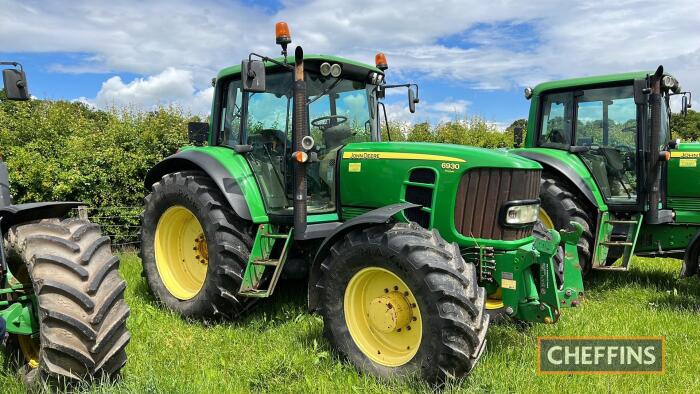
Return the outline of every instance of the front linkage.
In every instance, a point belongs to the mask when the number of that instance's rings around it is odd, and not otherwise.
[[[560,308],[577,306],[584,294],[582,271],[578,261],[577,243],[583,229],[579,223],[571,222],[572,230],[549,230],[547,239],[539,239],[516,250],[499,253],[479,253],[479,265],[484,283],[490,294],[498,293],[495,289],[499,287],[502,305],[498,310],[518,320],[551,324],[556,322],[560,315]],[[483,274],[485,270],[490,271],[485,279]]]

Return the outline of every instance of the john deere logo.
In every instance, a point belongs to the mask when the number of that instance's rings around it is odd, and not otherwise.
[[[538,373],[543,374],[662,374],[665,370],[665,337],[538,337]]]

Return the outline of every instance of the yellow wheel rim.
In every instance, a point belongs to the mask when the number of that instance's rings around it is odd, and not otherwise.
[[[34,369],[39,366],[39,359],[40,345],[38,340],[32,338],[31,336],[22,335],[18,337],[18,342],[24,358],[29,368]]]
[[[397,367],[408,363],[416,354],[420,345],[422,336],[422,322],[420,310],[416,299],[408,286],[394,272],[378,267],[369,267],[361,270],[352,277],[347,286],[344,296],[344,311],[346,323],[352,338],[360,350],[372,361],[384,366]]]
[[[40,343],[37,334],[36,338],[32,338],[32,336],[24,335],[18,335],[17,338],[19,346],[25,361],[29,368],[36,369],[39,365]],[[15,277],[15,283],[11,282],[10,285],[25,283],[30,283],[31,279],[28,273],[26,266],[22,264]]]
[[[498,288],[495,292],[487,297],[485,304],[485,308],[488,310],[493,310],[503,308],[504,304],[502,300],[502,289]]]
[[[538,216],[538,218],[542,223],[545,227],[547,229],[555,229],[555,226],[552,220],[549,215],[548,215],[544,209],[540,208]]]
[[[201,224],[190,210],[182,206],[174,206],[169,208],[163,213],[158,222],[155,234],[155,257],[157,269],[160,277],[167,290],[175,297],[181,300],[189,300],[198,294],[203,287],[206,277],[208,265],[208,247]]]

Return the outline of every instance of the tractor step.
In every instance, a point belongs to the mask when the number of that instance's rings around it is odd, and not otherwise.
[[[614,224],[619,224],[636,225],[638,221],[634,220],[609,220],[605,223]]]
[[[593,266],[592,269],[596,271],[616,271],[623,272],[628,271],[628,267],[626,266]]]
[[[251,289],[247,290],[239,291],[239,295],[252,298],[265,298],[269,296],[269,292],[266,290],[260,290]]]
[[[280,264],[280,260],[276,259],[259,259],[261,260],[256,260],[252,261],[252,264],[262,266],[267,266],[276,267]]]
[[[237,294],[244,297],[263,298],[271,296],[279,279],[285,263],[290,245],[293,228],[286,233],[275,232],[277,228],[269,224],[264,224],[259,226],[258,232],[251,250],[250,257],[243,276],[243,280]],[[280,242],[283,245],[279,256],[272,257],[275,245],[279,245]]]
[[[602,244],[606,246],[632,246],[635,244],[632,242],[625,242],[613,241],[609,241],[607,242],[603,242]]]

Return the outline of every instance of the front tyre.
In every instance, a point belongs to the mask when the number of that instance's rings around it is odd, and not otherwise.
[[[324,320],[324,334],[335,349],[361,371],[384,378],[418,375],[430,381],[437,381],[464,376],[471,371],[484,351],[489,318],[484,312],[485,290],[478,286],[475,267],[464,262],[456,244],[447,244],[437,233],[426,230],[416,224],[395,223],[352,231],[334,245],[322,266],[320,312]]]

